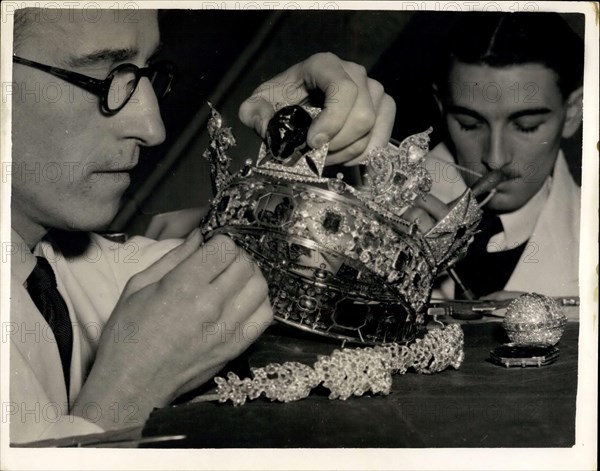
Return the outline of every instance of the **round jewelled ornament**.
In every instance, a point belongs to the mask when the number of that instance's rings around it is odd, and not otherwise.
[[[534,344],[547,345],[554,345],[558,343],[563,333],[567,320],[559,304],[552,298],[544,295],[533,293],[522,294],[508,306],[503,325],[511,341],[519,345],[530,345]]]

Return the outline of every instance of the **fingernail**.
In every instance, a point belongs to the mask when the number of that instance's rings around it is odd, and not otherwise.
[[[316,135],[313,140],[313,141],[315,148],[319,148],[326,144],[329,140],[328,136],[325,134],[321,133],[321,134]]]

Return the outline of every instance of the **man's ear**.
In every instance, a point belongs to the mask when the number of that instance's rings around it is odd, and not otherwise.
[[[432,86],[433,95],[439,110],[441,116],[443,116],[444,112],[443,107],[443,103],[440,95],[440,91],[437,85],[438,84],[433,83]]]
[[[582,122],[583,106],[582,100],[583,96],[583,87],[579,87],[571,93],[567,99],[567,106],[564,126],[563,127],[562,138],[570,138],[578,129]]]

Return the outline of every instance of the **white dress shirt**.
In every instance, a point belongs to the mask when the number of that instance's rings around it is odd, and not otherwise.
[[[69,414],[93,363],[100,336],[129,278],[149,266],[182,241],[173,239],[158,242],[142,237],[134,237],[124,244],[115,243],[95,234],[91,234],[91,244],[83,255],[69,259],[56,252],[48,242],[40,242],[32,253],[19,235],[13,229],[11,245],[11,325],[5,330],[10,339],[10,402],[5,414],[10,421],[10,442],[19,443],[66,436],[102,432],[101,428],[90,421]],[[52,330],[29,296],[24,284],[36,263],[35,254],[44,256],[50,263],[56,275],[58,289],[66,302],[73,328],[73,345],[70,372],[70,404],[68,404],[61,361]],[[99,413],[114,413],[115,411],[89,411],[87,416],[93,419]],[[136,335],[132,325],[131,337]]]

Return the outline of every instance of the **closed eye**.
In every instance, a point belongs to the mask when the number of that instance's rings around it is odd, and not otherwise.
[[[482,121],[470,116],[462,115],[458,116],[454,115],[453,117],[456,122],[459,126],[461,130],[466,131],[471,131],[479,129],[483,125]]]
[[[472,131],[477,129],[479,125],[475,124],[470,125],[464,124],[463,124],[459,122],[459,126],[461,130],[466,131]]]
[[[539,128],[544,122],[537,119],[523,119],[519,120],[516,120],[512,122],[517,131],[524,133],[531,133],[536,132]]]
[[[509,119],[512,123],[518,132],[527,133],[531,133],[535,132],[547,121],[549,116],[551,116],[552,110],[548,108],[532,108],[518,111],[510,115]]]
[[[517,130],[523,133],[532,133],[538,130],[539,129],[539,125],[526,127],[521,126],[515,123],[515,128],[516,126]]]

